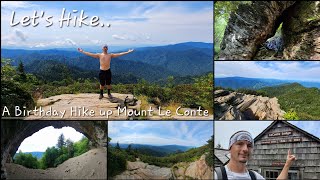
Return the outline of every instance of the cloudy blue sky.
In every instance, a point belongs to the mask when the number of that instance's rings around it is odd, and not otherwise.
[[[53,128],[55,127],[50,126],[40,130],[24,140],[19,147],[17,153],[20,149],[23,152],[28,152],[39,151],[44,152],[47,148],[48,147],[56,146],[58,138],[59,137],[61,133],[65,135],[65,140],[69,139],[73,141],[74,142],[79,141],[84,135],[80,133],[73,128],[69,127],[65,127],[58,129]]]
[[[315,81],[320,82],[320,61],[300,61],[280,62],[271,61],[273,62],[263,61],[215,61],[214,66],[215,73],[215,77],[231,77],[236,76],[254,78],[268,78],[288,80],[298,80]]]
[[[124,143],[144,144],[159,145],[169,145],[173,144],[187,146],[194,146],[198,147],[208,143],[206,141],[210,139],[213,134],[213,121],[148,121],[109,121],[108,128],[108,136],[112,138],[112,142],[117,143],[115,142]]]
[[[228,147],[230,136],[236,132],[240,130],[246,130],[250,132],[254,138],[258,135],[272,123],[274,121],[216,121],[215,124],[215,138],[214,136],[215,142],[215,147],[217,144],[221,144],[223,148],[227,149]],[[320,121],[290,121],[288,122],[298,127],[319,138],[320,138]]]
[[[1,1],[1,47],[20,47],[37,48],[68,47],[90,45],[99,45],[107,43],[110,45],[154,45],[169,44],[192,41],[201,42],[212,42],[213,38],[213,2],[158,2],[135,2],[63,2],[13,1],[15,2]],[[104,23],[103,27],[99,25],[95,27],[88,26],[78,27],[73,27],[73,18],[75,15],[79,19],[82,9],[84,12],[84,16],[88,16],[85,22],[89,22],[93,16],[99,16],[99,23]],[[35,20],[40,23],[35,27],[31,25],[25,27],[20,24],[16,26],[10,26],[11,20],[14,23],[18,22],[25,16],[33,16],[35,10],[37,15],[41,15],[41,11],[45,11],[43,17]],[[61,29],[59,26],[59,20],[61,16],[63,7],[66,9],[65,18],[70,12],[72,19],[68,28],[65,23]],[[45,17],[54,16],[49,20],[53,22],[52,26],[46,27],[47,23]],[[16,14],[12,19],[13,10]],[[73,10],[79,11],[74,13]],[[109,28],[107,24],[111,25]]]

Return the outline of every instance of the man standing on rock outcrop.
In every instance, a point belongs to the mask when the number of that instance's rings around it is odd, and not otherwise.
[[[264,178],[258,173],[254,171],[246,169],[247,163],[252,153],[253,153],[254,141],[250,133],[246,131],[238,131],[231,136],[229,142],[229,149],[231,156],[229,163],[225,166],[217,167],[215,169],[214,180],[225,180],[232,179],[236,180],[241,179],[255,179],[264,180]],[[289,149],[286,162],[282,170],[277,179],[282,180],[288,179],[288,175],[289,169],[293,163],[297,159],[291,153]]]
[[[113,54],[109,54],[108,51],[108,46],[106,45],[105,44],[102,48],[103,53],[99,53],[95,54],[83,51],[81,48],[78,48],[78,51],[86,55],[90,56],[94,58],[99,58],[100,60],[100,71],[99,75],[100,87],[100,94],[99,99],[101,99],[104,97],[103,94],[104,86],[107,85],[108,95],[108,96],[111,100],[112,96],[110,91],[111,89],[111,73],[110,66],[111,58],[116,58],[134,51],[131,49],[126,52],[119,53]]]

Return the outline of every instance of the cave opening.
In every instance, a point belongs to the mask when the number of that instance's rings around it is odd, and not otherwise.
[[[10,120],[2,120],[1,125],[1,179],[87,179],[100,179],[106,177],[106,160],[107,152],[106,148],[107,144],[107,122],[103,121],[32,121]],[[40,135],[42,137],[31,141],[33,147],[37,150],[47,151],[49,148],[49,152],[46,159],[46,166],[35,166],[27,167],[14,163],[15,155],[18,156],[20,149],[23,152],[27,152],[30,150],[24,145],[31,137],[49,128],[55,130],[55,132]],[[58,143],[57,138],[61,135],[60,131],[65,128],[70,128],[72,131],[71,135],[63,133],[65,137],[61,147],[60,148],[56,147]],[[23,159],[28,163],[28,158],[26,155]],[[67,150],[72,146],[73,151]],[[38,160],[36,157],[35,164]],[[51,140],[51,144],[47,144]],[[82,144],[78,142],[82,140]],[[55,137],[52,136],[53,133]],[[27,156],[32,156],[31,154]]]
[[[88,151],[92,143],[86,136],[71,127],[67,126],[60,128],[55,128],[52,126],[48,126],[36,132],[30,136],[24,139],[13,156],[12,161],[13,163],[22,165],[28,168],[39,169],[46,169],[51,167],[55,167],[62,163],[68,159],[78,156]],[[53,161],[56,156],[56,162],[52,162],[51,166],[49,165],[49,161]],[[51,155],[51,160],[49,158]]]

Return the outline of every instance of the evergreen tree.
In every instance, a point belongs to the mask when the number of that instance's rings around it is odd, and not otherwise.
[[[131,145],[132,144],[129,144],[126,150],[129,154],[132,150]]]
[[[116,149],[120,150],[121,149],[119,143],[120,142],[117,142],[116,147]]]
[[[213,147],[213,135],[212,135],[210,140],[206,141],[208,142],[209,152],[209,153],[206,157],[206,162],[208,166],[213,167],[213,150],[214,152]]]
[[[63,134],[61,132],[61,134],[58,139],[57,147],[61,150],[62,148],[66,143],[65,142],[65,138]]]
[[[69,158],[74,157],[74,151],[75,153],[73,142],[69,139],[67,139],[66,142],[67,149],[68,153],[68,156]]]
[[[20,60],[20,62],[17,68],[17,72],[19,76],[19,80],[24,81],[26,81],[26,75],[24,70],[24,66],[22,62]]]

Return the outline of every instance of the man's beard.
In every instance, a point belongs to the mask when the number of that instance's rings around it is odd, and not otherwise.
[[[247,160],[240,160],[239,162],[243,163],[247,163]]]
[[[247,156],[247,159],[243,160],[238,161],[241,163],[247,163],[247,162],[249,159],[249,153]]]

